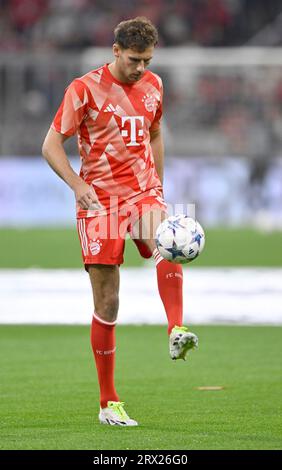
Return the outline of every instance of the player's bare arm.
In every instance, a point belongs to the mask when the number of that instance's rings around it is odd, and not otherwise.
[[[70,188],[74,191],[76,200],[80,207],[87,210],[89,208],[94,204],[97,204],[97,198],[94,189],[90,186],[77,175],[71,166],[64,149],[64,143],[68,137],[50,128],[43,143],[42,152],[43,155],[46,160],[55,173],[67,183]]]
[[[163,184],[164,152],[164,146],[161,128],[160,128],[156,130],[150,130],[150,144],[152,149],[156,170],[162,184]]]

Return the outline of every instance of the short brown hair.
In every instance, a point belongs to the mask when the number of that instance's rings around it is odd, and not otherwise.
[[[115,43],[122,47],[124,49],[132,49],[137,51],[142,52],[149,47],[155,46],[158,41],[158,33],[156,27],[152,24],[150,20],[144,17],[136,17],[136,18],[120,22],[117,26],[114,31]]]

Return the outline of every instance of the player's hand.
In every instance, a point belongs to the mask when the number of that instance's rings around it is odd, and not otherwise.
[[[81,181],[75,188],[74,190],[76,201],[81,208],[85,210],[92,209],[98,209],[100,206],[95,192],[92,186],[89,185],[83,181]]]

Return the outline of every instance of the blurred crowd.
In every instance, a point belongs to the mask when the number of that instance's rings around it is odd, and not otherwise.
[[[193,79],[189,84],[187,72],[187,86],[185,91],[178,86],[174,87],[167,86],[166,107],[167,111],[166,120],[168,131],[172,137],[171,140],[170,153],[200,157],[204,155],[222,157],[223,162],[229,156],[247,157],[249,164],[249,180],[255,196],[252,200],[258,200],[257,188],[259,193],[262,185],[275,161],[282,156],[282,66],[268,67],[263,66],[247,67],[227,67],[211,68],[207,66],[196,68]]]
[[[169,127],[175,129],[174,134],[179,128],[183,134],[183,129],[189,130],[192,137],[189,150],[190,154],[202,154],[203,142],[205,142],[206,154],[217,155],[244,155],[265,161],[265,156],[273,156],[282,155],[282,66],[268,67],[256,65],[250,68],[241,66],[224,68],[199,67],[195,70],[193,79],[184,90],[177,86],[170,86],[171,81],[167,80],[166,95],[167,119],[171,121]],[[189,79],[189,70],[187,70],[187,84]],[[180,135],[176,140],[180,139]]]
[[[204,218],[212,225],[220,219],[232,223],[247,222],[254,213],[263,224],[275,225],[275,220],[281,220],[282,130],[282,66],[280,62],[248,65],[206,65],[205,60],[193,66],[183,66],[183,48],[178,60],[170,46],[205,46],[210,47],[256,45],[282,45],[282,0],[45,0],[0,0],[0,143],[0,155],[37,156],[41,153],[41,144],[62,97],[65,87],[76,77],[84,74],[83,49],[92,46],[111,46],[113,39],[113,29],[122,20],[141,15],[148,16],[159,29],[159,46],[166,47],[167,66],[152,64],[153,71],[160,74],[164,83],[164,117],[163,124],[167,156],[190,157],[188,165],[185,158],[180,158],[176,166],[175,159],[168,160],[172,195],[179,189],[178,200],[193,200],[194,194],[199,194],[198,207],[209,210]],[[72,139],[66,144],[69,155],[77,155],[76,140]],[[93,68],[102,64],[96,63],[93,55]],[[231,200],[233,204],[231,210],[227,203]],[[274,217],[269,223],[268,213]],[[202,178],[194,178],[199,173]],[[273,42],[264,42],[264,38]]]
[[[90,46],[110,46],[113,41],[113,28],[122,20],[141,15],[148,16],[159,29],[159,46],[195,45],[208,46],[230,46],[243,45],[265,26],[275,19],[282,10],[281,0],[128,0],[0,0],[0,50],[5,51],[42,50],[78,50]]]

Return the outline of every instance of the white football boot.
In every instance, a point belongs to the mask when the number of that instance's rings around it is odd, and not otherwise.
[[[186,356],[189,350],[194,349],[198,347],[198,339],[196,335],[188,331],[188,328],[181,326],[182,327],[176,326],[172,329],[169,339],[169,351],[171,359],[175,360],[180,359],[186,360]]]
[[[138,426],[138,423],[134,420],[130,418],[127,414],[124,409],[124,402],[108,401],[106,408],[100,408],[99,419],[100,423],[103,424],[123,426]]]

